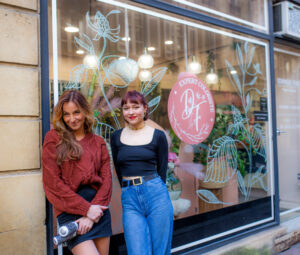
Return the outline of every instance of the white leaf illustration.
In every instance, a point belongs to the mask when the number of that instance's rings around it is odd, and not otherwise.
[[[226,203],[219,200],[212,192],[208,190],[203,190],[203,189],[201,190],[197,190],[196,193],[200,199],[207,203],[216,204],[233,204],[231,203]]]

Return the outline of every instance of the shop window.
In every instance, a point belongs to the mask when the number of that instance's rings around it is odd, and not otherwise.
[[[111,132],[124,126],[124,122],[120,115],[120,99],[127,90],[137,89],[147,97],[151,113],[149,124],[166,131],[170,147],[167,184],[174,209],[175,224],[174,228],[173,251],[178,251],[206,242],[222,236],[273,220],[273,186],[271,161],[272,155],[270,133],[270,105],[267,44],[254,38],[245,37],[206,26],[184,21],[181,17],[173,16],[145,7],[128,5],[123,1],[115,5],[102,2],[64,0],[58,2],[57,10],[58,18],[57,36],[58,48],[58,62],[52,65],[52,56],[50,56],[50,73],[52,88],[57,85],[59,93],[67,89],[80,89],[86,96],[94,109],[95,123],[94,132],[102,136],[109,142]],[[113,184],[114,190],[111,206],[114,236],[122,233],[120,197],[120,187],[114,172]],[[144,54],[152,55],[153,64],[138,59]],[[70,25],[77,27],[78,31],[73,33],[67,32],[65,27]],[[53,66],[59,70],[57,80],[53,76]]]

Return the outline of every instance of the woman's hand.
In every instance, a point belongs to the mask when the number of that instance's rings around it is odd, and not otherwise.
[[[86,234],[88,232],[92,229],[94,222],[90,219],[87,217],[82,217],[80,218],[74,222],[77,222],[78,224],[78,228],[77,233],[80,235]]]
[[[104,206],[100,205],[100,207],[102,210],[103,211],[109,208],[107,207],[109,206]]]
[[[103,214],[103,212],[100,205],[91,205],[87,213],[87,217],[93,221],[99,220],[100,218]]]
[[[102,215],[98,216],[94,221],[93,219],[94,223],[98,223],[100,219],[103,215],[103,212]],[[102,211],[102,212],[108,209],[108,206],[101,206],[100,204],[100,207]]]

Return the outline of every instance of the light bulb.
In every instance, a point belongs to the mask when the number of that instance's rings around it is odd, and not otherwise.
[[[79,31],[79,28],[76,27],[71,25],[69,25],[63,29],[66,30],[64,31],[71,33],[75,33]]]
[[[165,44],[168,45],[172,45],[173,43],[173,41],[172,40],[169,40],[165,41]]]
[[[188,71],[191,73],[195,74],[199,74],[200,73],[202,69],[201,64],[197,61],[195,56],[193,56],[191,64],[190,62],[188,66]]]
[[[139,77],[140,81],[145,82],[151,80],[152,76],[152,73],[148,70],[142,70],[141,72],[140,70]]]
[[[86,55],[83,60],[84,65],[85,65],[92,68],[96,68],[97,66],[97,59],[95,55]]]
[[[80,49],[76,51],[76,55],[77,54],[81,55],[84,54],[84,51]]]
[[[129,37],[123,37],[122,40],[125,41],[129,41],[127,42],[131,41],[131,38]]]
[[[209,84],[216,84],[218,81],[218,76],[214,73],[212,69],[211,68],[211,72],[210,73],[206,75],[206,83]]]
[[[153,58],[149,53],[148,55],[147,50],[145,47],[144,52],[144,54],[140,56],[138,60],[138,64],[141,69],[148,69],[153,67],[154,62]]]

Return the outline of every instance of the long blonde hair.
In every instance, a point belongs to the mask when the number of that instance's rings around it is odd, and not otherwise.
[[[60,136],[60,140],[57,145],[57,162],[60,166],[64,160],[68,160],[66,159],[72,160],[76,160],[80,159],[82,153],[82,149],[81,145],[77,142],[75,137],[72,131],[65,123],[63,119],[63,107],[64,103],[72,102],[76,104],[85,117],[84,126],[85,133],[92,132],[93,122],[93,117],[92,112],[88,103],[86,99],[80,91],[76,90],[68,90],[63,93],[60,97],[58,102],[54,110],[53,125],[54,128]]]

